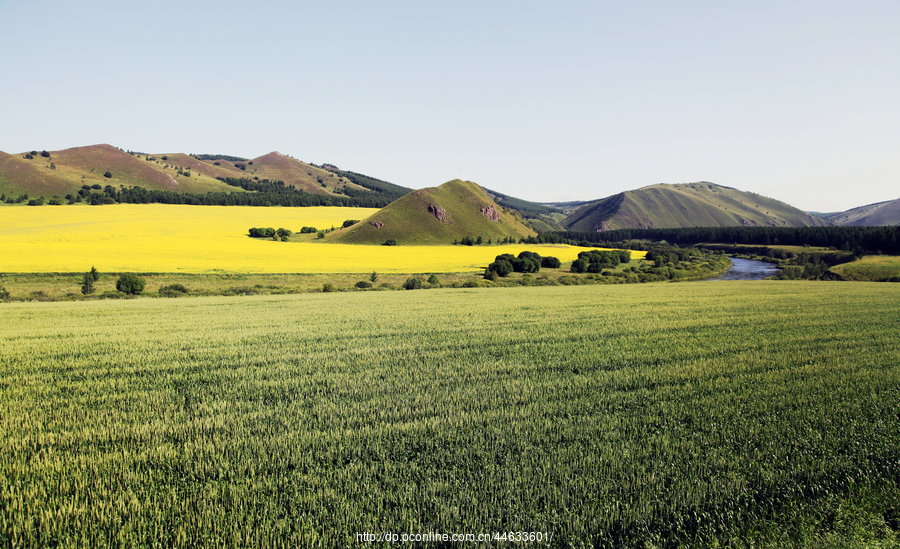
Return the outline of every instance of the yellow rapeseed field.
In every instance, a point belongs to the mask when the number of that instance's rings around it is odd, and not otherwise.
[[[375,271],[389,273],[436,272],[464,272],[481,270],[500,253],[518,253],[526,249],[557,257],[563,262],[575,259],[580,249],[566,246],[534,245],[474,246],[369,246],[304,242],[280,242],[252,239],[247,235],[250,227],[282,227],[296,232],[305,226],[327,229],[340,226],[346,219],[362,219],[374,213],[376,209],[327,207],[305,208],[266,208],[149,204],[143,205],[124,204],[105,206],[74,205],[0,208],[0,272],[14,273],[43,272],[80,272],[95,266],[103,272],[264,273],[361,273]]]

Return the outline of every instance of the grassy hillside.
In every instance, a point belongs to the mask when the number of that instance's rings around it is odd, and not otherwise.
[[[896,225],[900,225],[900,199],[873,204],[848,210],[844,212],[831,214],[826,218],[839,225],[867,226]]]
[[[244,192],[239,188],[225,184],[219,178],[243,178],[255,181],[261,180],[282,181],[288,186],[316,195],[340,197],[384,196],[383,204],[411,190],[357,174],[347,175],[339,170],[308,164],[274,151],[249,161],[225,155],[192,155],[181,153],[149,154],[122,150],[110,145],[102,144],[49,152],[49,157],[42,156],[40,152],[13,154],[0,152],[0,192],[13,196],[27,193],[33,197],[43,196],[47,198],[75,193],[85,185],[140,187],[150,190],[200,194],[211,192]],[[112,177],[104,176],[108,171]]]
[[[360,244],[381,244],[392,238],[403,244],[448,244],[468,236],[475,238],[481,236],[485,241],[489,239],[496,241],[508,237],[518,238],[535,235],[535,231],[528,227],[517,213],[497,205],[485,191],[475,183],[455,179],[436,188],[427,188],[411,192],[355,225],[329,234],[326,238],[336,242]]]
[[[215,174],[210,173],[202,163],[191,163],[186,161],[188,157],[177,163],[172,159],[165,160],[161,157],[126,152],[110,145],[102,144],[49,152],[49,157],[34,154],[32,159],[25,158],[28,153],[13,155],[0,153],[0,191],[10,194],[27,193],[33,196],[64,196],[78,191],[83,185],[120,186],[139,186],[149,189],[196,193],[204,193],[212,191],[234,191],[235,189],[215,179]]]
[[[782,202],[755,194],[706,182],[685,184],[659,184],[617,194],[581,207],[562,221],[562,225],[573,231],[591,231],[627,228],[660,228],[738,226],[828,226],[830,222],[813,216]]]
[[[51,168],[51,160],[36,155],[32,160],[23,159],[23,155],[11,155],[0,151],[0,191],[8,195],[18,195],[28,193],[37,196],[54,193],[61,189],[67,189],[71,186],[64,176]]]

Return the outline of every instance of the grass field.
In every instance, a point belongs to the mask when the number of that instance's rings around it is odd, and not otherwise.
[[[858,281],[886,281],[890,279],[900,279],[900,257],[896,256],[866,256],[861,259],[848,263],[841,264],[829,269],[847,280]]]
[[[579,249],[566,246],[543,247],[533,246],[372,246],[332,244],[312,241],[278,242],[248,238],[249,227],[282,227],[296,232],[305,226],[327,229],[340,226],[346,219],[361,219],[378,210],[362,208],[271,208],[192,206],[156,204],[136,205],[124,204],[105,206],[0,207],[0,273],[29,273],[85,272],[93,265],[104,272],[183,273],[367,273],[374,270],[385,273],[432,272],[440,273],[480,271],[500,253],[516,253],[528,249],[566,261],[576,259]]]
[[[894,285],[799,282],[690,282],[671,284],[317,294],[153,300],[1,304],[0,319],[0,544],[6,547],[302,547],[387,546],[360,542],[357,534],[541,532],[552,536],[551,546],[897,547],[900,516],[900,306]]]

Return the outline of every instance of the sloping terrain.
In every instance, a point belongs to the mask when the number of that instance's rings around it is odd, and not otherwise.
[[[105,144],[55,151],[34,151],[13,155],[0,152],[0,190],[8,196],[29,195],[51,197],[76,193],[84,186],[141,187],[148,190],[201,194],[212,192],[245,192],[241,187],[226,184],[223,180],[228,178],[258,181],[283,181],[285,186],[316,195],[366,200],[377,199],[384,204],[412,190],[358,174],[342,171],[333,166],[308,164],[277,152],[246,160],[228,155],[192,155],[181,153],[152,154],[127,151]]]
[[[852,226],[867,226],[900,225],[900,199],[882,202],[859,207],[842,212],[829,215],[827,219],[839,225]]]
[[[685,184],[659,184],[617,194],[585,205],[579,208],[560,223],[569,230],[580,231],[596,231],[627,228],[660,228],[738,226],[829,226],[831,222],[813,216],[782,202],[763,196],[705,182]]]
[[[537,203],[513,197],[490,189],[484,189],[496,203],[520,213],[531,228],[538,232],[549,232],[563,230],[565,229],[558,223],[565,218],[566,214],[563,210],[547,204]]]
[[[469,181],[454,180],[434,188],[428,188],[410,192],[369,217],[350,227],[330,233],[326,238],[337,242],[361,244],[381,244],[390,239],[396,239],[399,244],[446,244],[469,237],[495,241],[510,237],[515,239],[536,234],[515,211],[500,206],[478,185]]]
[[[176,164],[175,159],[127,152],[110,145],[101,144],[46,152],[47,156],[40,154],[24,153],[17,155],[0,154],[0,189],[7,194],[27,193],[34,196],[61,196],[77,192],[84,185],[94,185],[120,187],[138,186],[149,189],[191,193],[204,193],[212,191],[234,191],[235,188],[215,179],[215,175],[204,169],[204,164],[181,162]]]
[[[0,151],[0,191],[8,195],[16,195],[27,193],[38,195],[46,193],[56,192],[60,189],[67,189],[71,186],[64,176],[51,168],[51,160],[38,155],[29,160],[24,159],[22,155],[11,155]]]

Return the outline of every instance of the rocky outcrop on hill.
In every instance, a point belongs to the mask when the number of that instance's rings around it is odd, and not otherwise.
[[[500,214],[493,205],[490,206],[481,208],[480,210],[481,214],[493,222],[500,222]]]
[[[434,204],[432,204],[427,207],[430,214],[431,214],[440,221],[445,224],[449,224],[453,223],[449,220],[449,215],[447,211],[443,208]]]

